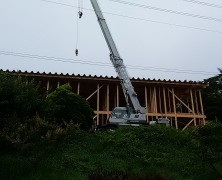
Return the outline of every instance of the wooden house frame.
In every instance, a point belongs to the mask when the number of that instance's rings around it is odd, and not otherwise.
[[[132,83],[138,96],[138,98],[142,106],[146,107],[147,111],[146,115],[148,121],[154,120],[161,117],[166,117],[170,119],[171,126],[177,129],[185,129],[191,126],[204,125],[206,124],[202,101],[201,90],[208,85],[201,82],[184,81],[184,82],[179,81],[163,80],[139,79],[132,78]],[[94,120],[97,125],[103,125],[107,123],[107,120],[113,108],[119,106],[125,106],[125,100],[120,84],[120,80],[115,77],[110,77],[78,75],[44,73],[40,73],[15,71],[5,71],[11,74],[18,76],[25,77],[29,80],[33,80],[37,82],[49,92],[64,84],[69,83],[72,87],[73,91],[83,97],[89,102],[95,113]]]

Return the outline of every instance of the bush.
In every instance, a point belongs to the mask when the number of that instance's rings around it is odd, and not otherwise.
[[[49,122],[55,123],[60,126],[64,127],[71,122],[75,124],[80,124],[81,129],[90,129],[92,125],[93,121],[93,111],[90,106],[88,102],[85,99],[78,95],[72,92],[72,89],[70,85],[66,84],[62,86],[61,86],[51,93],[50,93],[46,99],[45,107],[45,113],[46,117],[51,121]]]

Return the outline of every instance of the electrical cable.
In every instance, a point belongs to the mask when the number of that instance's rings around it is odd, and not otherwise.
[[[148,22],[161,24],[171,26],[179,27],[184,28],[197,30],[209,32],[214,33],[222,34],[222,31],[220,31],[208,29],[196,27],[183,25],[178,24],[170,23],[159,21],[152,20],[146,19],[135,17],[123,15],[114,13],[106,12],[103,11],[104,14],[107,14],[120,17],[125,18],[136,20],[138,20]],[[76,6],[70,5],[62,3],[54,2],[56,1],[44,0],[39,0],[42,1],[49,3],[65,6],[75,8],[79,8]],[[92,9],[86,8],[82,8],[88,11],[95,11]]]
[[[146,8],[147,9],[159,11],[169,13],[185,16],[196,18],[198,18],[206,20],[214,21],[222,23],[222,19],[218,18],[217,18],[206,16],[201,15],[197,14],[191,14],[186,12],[178,11],[162,8],[157,7],[153,6],[151,6],[140,4],[129,2],[121,0],[108,0],[116,3],[117,3],[133,6],[142,8]]]
[[[106,67],[112,67],[113,69],[113,66],[107,63],[91,61],[77,60],[69,58],[64,58],[48,56],[37,55],[31,54],[21,53],[6,51],[1,51],[0,49],[0,54],[2,55],[20,57],[35,59],[39,59],[42,60],[59,62],[68,63],[75,63],[79,64],[90,65]],[[165,72],[176,73],[192,74],[209,75],[215,75],[218,73],[216,72],[198,71],[189,70],[173,69],[164,68],[148,67],[130,65],[125,66],[129,69],[141,70],[148,71],[146,70],[153,71]]]
[[[202,5],[216,8],[222,8],[222,5],[210,3],[200,1],[194,0],[181,0],[184,1],[191,3]]]

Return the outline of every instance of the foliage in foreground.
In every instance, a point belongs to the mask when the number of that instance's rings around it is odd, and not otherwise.
[[[215,76],[209,78],[205,80],[204,81],[204,82],[210,84],[204,90],[203,88],[202,94],[203,98],[204,110],[206,114],[208,119],[217,119],[221,121],[222,123],[222,113],[221,109],[222,105],[222,69],[219,68],[219,74]]]
[[[84,129],[90,129],[92,125],[93,121],[93,111],[89,104],[85,99],[78,95],[72,92],[72,89],[70,85],[66,84],[61,86],[51,93],[50,93],[46,99],[45,110],[46,114],[46,118],[55,124],[62,125],[64,125],[71,122],[71,121],[75,124],[80,124],[80,127]]]
[[[11,179],[49,179],[51,174],[56,179],[148,179],[217,179],[221,168],[221,151],[222,130],[220,124],[209,124],[209,125],[185,132],[160,126],[138,127],[126,127],[120,128],[115,131],[107,132],[91,132],[81,131],[73,127],[68,131],[61,141],[57,144],[54,138],[33,144],[26,144],[18,153],[14,154],[7,153],[3,156],[0,156],[0,167],[2,171],[0,178],[4,179],[11,176]],[[213,135],[216,130],[216,136]],[[215,166],[212,168],[211,163]]]
[[[71,87],[67,84],[62,86],[51,93],[47,97],[43,94],[40,93],[41,91],[40,87],[34,82],[11,75],[6,73],[0,72],[0,147],[19,148],[28,143],[35,143],[39,141],[39,139],[56,138],[58,142],[60,136],[60,139],[66,130],[73,126],[78,126],[77,123],[83,129],[90,129],[93,121],[92,116],[93,116],[93,112],[88,102],[84,99],[71,91]]]

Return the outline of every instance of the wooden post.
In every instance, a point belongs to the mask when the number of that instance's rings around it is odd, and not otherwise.
[[[48,79],[47,84],[47,91],[48,91],[50,86],[49,81]]]
[[[158,94],[159,98],[158,96],[159,102],[159,106],[160,112],[163,116],[162,106],[161,93],[161,87],[159,87],[159,93]]]
[[[147,87],[145,85],[145,97],[146,111],[146,116],[147,122],[149,122],[148,117],[148,102],[147,91]]]
[[[191,88],[190,91],[190,96],[191,100],[192,110],[194,117],[194,126],[198,125],[196,124],[195,111],[193,97],[193,93]]]
[[[195,102],[196,110],[197,114],[200,114],[198,102],[197,97],[197,93],[195,89],[194,94],[195,98]]]
[[[107,84],[107,89],[106,102],[106,106],[107,116],[107,120],[109,117],[109,84]]]
[[[99,105],[100,98],[99,97],[100,93],[99,95],[100,91],[99,93],[100,87],[98,83],[97,88],[97,125],[99,125],[99,107],[100,103]]]
[[[79,96],[80,92],[80,82],[78,82],[77,89],[77,93]]]
[[[204,115],[204,112],[202,100],[201,91],[199,89],[199,94],[200,104],[201,110],[201,114]],[[203,120],[203,125],[206,125],[206,122],[204,117]]]
[[[172,88],[173,104],[174,111],[175,117],[175,126],[177,130],[178,128],[177,115],[176,109],[175,96],[174,88]]]
[[[116,107],[119,107],[119,85],[117,83],[116,92],[117,95],[116,100]]]
[[[154,94],[153,92],[154,96],[154,111],[156,115],[156,120],[158,118],[157,111],[157,103],[156,90],[156,85],[154,88]]]
[[[166,96],[165,87],[163,87],[163,91],[164,103],[164,107],[165,117],[167,113],[166,99]]]
[[[172,113],[171,105],[171,101],[169,89],[168,90],[168,102],[169,108],[169,112]]]

